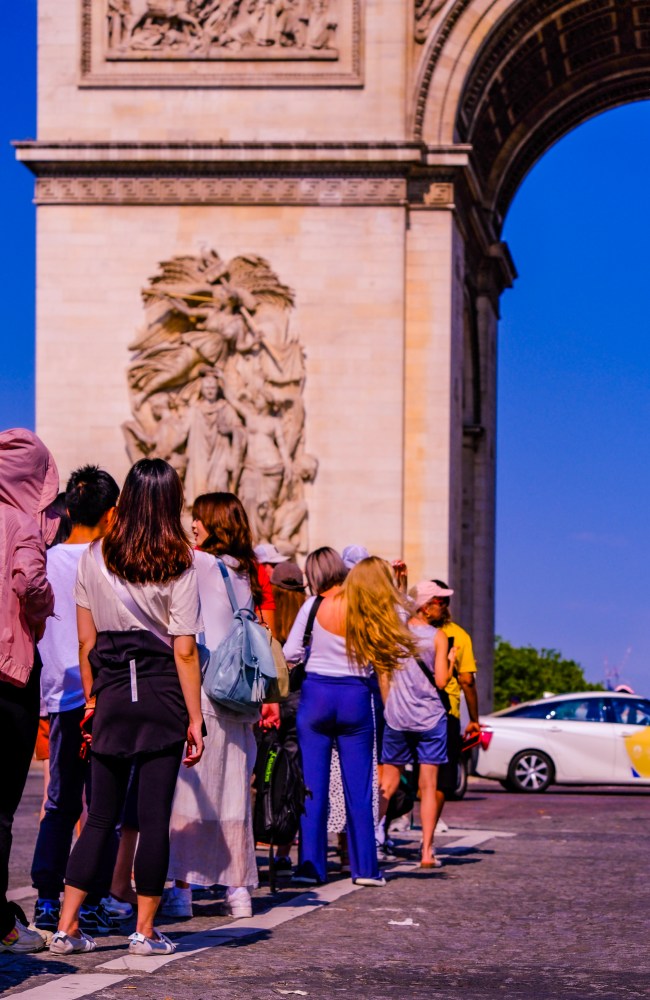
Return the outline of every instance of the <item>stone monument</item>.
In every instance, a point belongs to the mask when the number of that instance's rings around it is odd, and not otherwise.
[[[405,557],[413,580],[425,574],[447,579],[456,590],[455,613],[475,639],[483,706],[489,705],[494,596],[494,502],[496,339],[500,294],[515,276],[501,233],[505,214],[522,177],[555,140],[591,115],[626,101],[647,98],[650,81],[648,0],[39,0],[39,132],[37,141],[18,143],[18,156],[35,172],[38,210],[37,428],[54,452],[63,475],[82,461],[100,462],[118,477],[139,454],[162,454],[183,474],[188,495],[204,489],[236,488],[247,505],[256,533],[292,553],[323,544],[360,543],[386,558]]]

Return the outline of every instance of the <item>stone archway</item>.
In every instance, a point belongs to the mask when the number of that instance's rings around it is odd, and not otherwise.
[[[450,323],[450,340],[456,344],[457,384],[462,385],[462,442],[450,435],[450,479],[460,506],[450,503],[449,574],[461,583],[461,616],[473,625],[481,658],[489,657],[493,637],[495,405],[496,344],[500,294],[516,275],[507,247],[500,240],[503,223],[514,194],[528,171],[555,141],[590,117],[621,104],[650,97],[650,4],[632,0],[457,0],[442,4],[416,4],[416,10],[428,9],[427,30],[422,15],[418,22],[420,51],[410,115],[412,134],[425,145],[432,172],[449,184],[447,196],[452,209],[447,222],[457,244],[455,265],[450,268],[448,291],[451,301],[463,301],[463,308]],[[443,222],[428,220],[433,246]],[[450,369],[450,406],[453,413],[454,369]],[[452,154],[465,161],[450,169]]]

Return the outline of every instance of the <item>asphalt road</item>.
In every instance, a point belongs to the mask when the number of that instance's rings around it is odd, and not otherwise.
[[[0,990],[32,1000],[69,1000],[90,995],[98,1000],[267,1000],[284,996],[305,996],[322,1000],[347,996],[364,1000],[479,1000],[639,998],[650,997],[650,791],[554,789],[541,796],[509,795],[495,783],[474,779],[465,801],[447,806],[448,833],[438,841],[444,868],[431,874],[416,870],[417,830],[399,839],[400,856],[389,884],[383,889],[352,889],[350,881],[334,875],[325,889],[299,894],[283,888],[274,902],[264,884],[256,894],[254,920],[234,922],[221,915],[218,899],[197,900],[193,920],[163,925],[165,931],[182,942],[173,960],[145,959],[125,961],[125,937],[100,938],[97,952],[74,958],[0,955]],[[11,884],[19,892],[27,886],[38,813],[39,774],[33,773],[17,820]],[[32,899],[23,897],[22,904],[31,917]]]

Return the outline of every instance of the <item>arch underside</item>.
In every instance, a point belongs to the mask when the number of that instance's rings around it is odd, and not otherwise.
[[[628,102],[650,98],[650,0],[517,0],[482,42],[465,80],[456,115],[455,141],[472,145],[472,162],[481,189],[483,206],[499,231],[512,198],[527,172],[555,141],[593,115]]]

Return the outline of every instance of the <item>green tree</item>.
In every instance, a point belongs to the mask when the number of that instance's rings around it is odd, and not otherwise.
[[[506,708],[514,697],[524,702],[543,697],[544,690],[557,694],[577,691],[602,690],[602,685],[587,682],[582,669],[578,663],[572,660],[563,659],[559,651],[551,649],[538,650],[532,647],[515,647],[501,638],[496,636],[494,666],[494,710]]]

